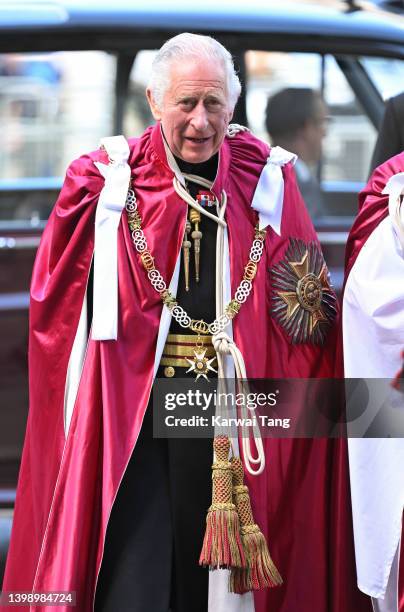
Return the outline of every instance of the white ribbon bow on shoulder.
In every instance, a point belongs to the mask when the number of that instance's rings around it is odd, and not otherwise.
[[[290,162],[295,163],[297,159],[296,155],[280,147],[272,148],[266,164],[261,173],[254,195],[251,207],[259,213],[259,229],[262,229],[270,225],[277,234],[281,235],[281,223],[283,206],[284,188],[284,182],[281,167]]]
[[[129,146],[123,135],[101,139],[101,145],[105,148],[110,161],[109,165],[98,162],[93,162],[105,180],[105,184],[100,194],[96,212],[95,225],[94,270],[93,305],[92,340],[117,340],[118,302],[118,272],[117,249],[117,233],[122,211],[125,205],[130,179],[131,171],[127,162],[129,155]]]

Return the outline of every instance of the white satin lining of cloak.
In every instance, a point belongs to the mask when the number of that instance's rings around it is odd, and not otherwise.
[[[344,295],[343,316],[345,375],[348,378],[384,378],[392,380],[402,365],[401,352],[404,347],[404,292],[403,288],[404,264],[402,249],[390,217],[386,217],[375,229],[362,248],[348,278]],[[400,541],[404,500],[404,486],[402,470],[404,463],[404,439],[350,438],[348,442],[356,561],[359,589],[379,601],[374,602],[375,610],[382,612],[397,612],[397,576],[393,563],[396,556]]]
[[[87,290],[86,288],[79,321],[68,365],[65,385],[64,406],[64,424],[65,438],[67,438],[78,390],[83,368],[88,342],[87,295]]]

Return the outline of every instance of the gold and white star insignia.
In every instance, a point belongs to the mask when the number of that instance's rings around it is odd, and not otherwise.
[[[200,349],[198,348],[194,350],[194,358],[192,359],[186,358],[190,366],[186,373],[195,372],[197,381],[202,375],[206,380],[209,380],[207,375],[209,371],[218,372],[211,366],[212,362],[217,358],[215,357],[209,359],[205,356],[207,349]]]
[[[308,251],[306,250],[300,261],[293,261],[289,262],[289,264],[294,271],[298,279],[300,279],[307,275],[309,272],[309,266]]]
[[[287,250],[283,259],[271,269],[274,294],[272,302],[272,310],[274,317],[286,331],[294,344],[309,342],[316,344],[322,344],[325,340],[327,330],[335,319],[337,313],[336,298],[330,285],[327,268],[320,249],[314,241],[307,243],[301,240],[291,238]]]
[[[287,304],[287,309],[286,318],[289,319],[299,307],[299,302],[295,291],[289,292],[279,291],[278,294],[282,300]]]

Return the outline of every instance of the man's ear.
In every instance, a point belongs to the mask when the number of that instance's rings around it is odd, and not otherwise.
[[[161,119],[161,112],[154,98],[152,91],[148,87],[146,90],[146,96],[153,116],[156,121],[162,120]]]

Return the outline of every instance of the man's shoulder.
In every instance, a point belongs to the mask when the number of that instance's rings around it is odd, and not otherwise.
[[[255,161],[265,163],[270,153],[270,145],[257,137],[247,128],[238,124],[230,124],[227,131],[226,140],[230,149],[232,157],[239,161],[246,160]]]
[[[374,170],[365,188],[361,193],[362,194],[372,193],[381,194],[389,178],[396,174],[404,172],[404,150],[381,164]]]
[[[101,145],[96,149],[82,155],[72,161],[69,166],[68,172],[83,176],[100,176],[99,172],[95,166],[95,162],[100,162],[105,164],[109,164],[109,157],[104,147]],[[128,163],[130,164],[136,155],[138,150],[146,143],[150,140],[151,128],[147,128],[141,136],[128,138],[124,137],[127,143],[129,148]]]
[[[366,186],[359,194],[359,209],[349,234],[346,249],[345,261],[346,267],[346,278],[350,271],[361,249],[372,233],[383,219],[387,217],[388,213],[389,197],[387,193],[383,193],[387,183],[391,177],[404,171],[404,151],[386,161],[374,170]]]
[[[293,153],[279,147],[271,147],[268,143],[254,135],[249,129],[237,124],[230,124],[226,139],[230,148],[231,156],[233,163],[252,163],[264,166],[267,161],[272,161],[276,165],[282,166],[288,169],[294,166],[297,160],[297,156]],[[288,178],[290,173],[287,169],[284,179]],[[295,171],[292,171],[293,176]]]

